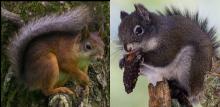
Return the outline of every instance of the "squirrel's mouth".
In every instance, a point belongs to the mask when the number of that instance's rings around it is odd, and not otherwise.
[[[127,52],[124,54],[127,54],[135,52],[141,50],[140,45],[139,47],[139,43],[134,42],[132,43],[124,44],[124,50]]]
[[[103,59],[103,55],[99,55],[95,58],[98,60],[102,60]]]
[[[95,56],[95,60],[98,61],[103,59],[104,57],[104,55],[103,54],[99,54]]]
[[[142,49],[140,48],[136,48],[138,49],[134,49],[130,51],[128,51],[124,54],[126,55],[139,52],[142,52]]]

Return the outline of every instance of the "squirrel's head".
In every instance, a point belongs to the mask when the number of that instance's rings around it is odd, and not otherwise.
[[[103,40],[101,39],[101,35],[103,35],[103,30],[102,26],[98,32],[89,32],[87,25],[86,28],[85,26],[81,32],[80,41],[81,42],[80,47],[80,52],[81,50],[80,54],[92,60],[102,59],[104,55],[104,45],[105,47]]]
[[[158,28],[157,25],[158,21],[158,16],[155,14],[148,11],[143,5],[139,4],[135,4],[134,7],[135,7],[135,11],[130,14],[124,11],[121,11],[120,18],[121,18],[121,22],[119,28],[119,33],[118,35],[120,40],[124,46],[124,50],[128,52],[129,51],[135,50],[138,49],[142,49],[143,51],[143,52],[155,49],[157,47],[158,43],[157,33]]]

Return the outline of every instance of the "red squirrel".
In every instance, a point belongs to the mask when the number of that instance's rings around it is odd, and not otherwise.
[[[119,26],[119,34],[118,32],[119,39],[124,49],[128,53],[138,50],[140,50],[144,53],[142,54],[144,60],[139,69],[141,75],[147,76],[150,82],[156,85],[157,81],[167,80],[171,89],[171,97],[177,99],[182,105],[191,106],[191,103],[185,102],[182,99],[182,97],[187,97],[190,101],[197,100],[198,102],[198,96],[203,89],[204,77],[207,71],[211,70],[212,61],[212,57],[217,56],[217,50],[220,46],[220,42],[216,40],[215,29],[213,28],[209,29],[207,26],[207,20],[201,20],[198,14],[192,15],[187,11],[185,13],[175,8],[171,9],[167,8],[165,13],[161,13],[151,12],[142,5],[140,4],[134,4],[135,11],[130,14],[124,11],[121,11],[121,22]],[[123,58],[121,61],[123,62]]]
[[[74,94],[74,90],[63,86],[66,81],[71,78],[77,80],[80,85],[84,87],[88,94],[88,86],[90,81],[87,73],[89,64],[94,60],[103,58],[104,52],[104,44],[101,38],[103,28],[96,32],[89,32],[87,25],[91,20],[90,13],[88,7],[84,6],[80,6],[75,9],[71,10],[60,15],[54,15],[46,16],[36,20],[30,22],[21,28],[16,36],[12,38],[8,47],[8,56],[11,63],[13,69],[16,73],[27,86],[31,89],[38,89],[42,91],[47,96],[52,94],[61,93]]]

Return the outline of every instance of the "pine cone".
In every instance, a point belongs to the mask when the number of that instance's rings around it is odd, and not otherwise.
[[[123,68],[124,66],[123,82],[124,82],[125,90],[128,94],[132,92],[135,87],[139,74],[137,73],[141,72],[139,70],[140,64],[142,60],[142,55],[141,51],[134,51],[130,53],[125,55],[120,61],[119,64],[120,68]]]

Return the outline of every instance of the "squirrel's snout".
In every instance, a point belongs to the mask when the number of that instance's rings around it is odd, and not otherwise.
[[[104,55],[102,54],[100,54],[96,56],[97,61],[98,60],[102,60],[104,57]]]
[[[97,59],[101,59],[99,60],[103,59],[103,56],[98,56]]]
[[[103,58],[103,56],[97,56],[96,59],[96,61],[101,61]]]
[[[128,52],[130,52],[136,50],[136,45],[133,43],[127,43],[129,44],[124,44],[124,50]]]
[[[133,48],[132,47],[130,44],[124,44],[124,50],[128,52],[132,51]]]

